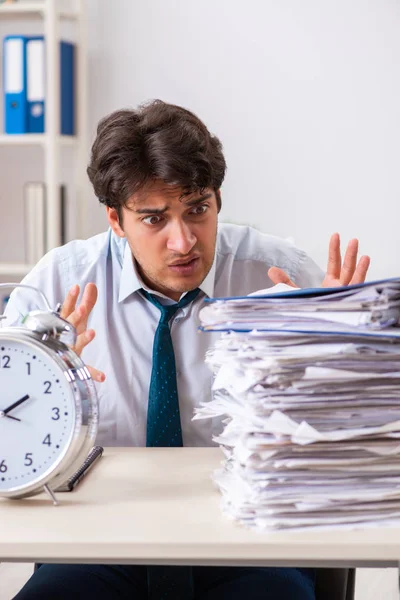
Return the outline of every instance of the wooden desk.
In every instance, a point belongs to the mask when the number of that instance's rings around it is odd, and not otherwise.
[[[347,532],[281,533],[269,534],[250,531],[227,519],[220,511],[219,502],[220,495],[210,479],[210,474],[218,465],[222,456],[219,448],[135,448],[123,449],[105,449],[104,455],[74,492],[58,494],[61,504],[55,508],[45,495],[22,500],[0,500],[0,561],[36,561],[41,562],[224,565],[347,566],[397,566],[400,558],[400,529],[381,528]]]

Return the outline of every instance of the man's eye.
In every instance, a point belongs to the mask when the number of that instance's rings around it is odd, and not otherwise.
[[[155,225],[159,223],[161,219],[161,217],[156,215],[151,215],[153,216],[145,217],[142,221],[142,222],[150,225]]]
[[[193,210],[193,214],[197,215],[201,215],[205,213],[207,211],[208,207],[207,205],[198,205],[200,206],[196,206]]]

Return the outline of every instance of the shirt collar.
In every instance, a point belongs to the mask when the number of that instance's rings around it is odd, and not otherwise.
[[[215,250],[213,263],[211,268],[205,279],[203,281],[199,286],[200,290],[204,292],[208,297],[212,298],[214,295],[215,273],[216,271],[216,257],[217,255]]]
[[[143,288],[147,289],[140,277],[128,243],[125,244],[123,257],[118,300],[120,302],[124,301],[128,296]],[[216,252],[212,266],[204,281],[199,286],[200,290],[205,293],[209,297],[213,297],[214,289],[216,266]]]
[[[138,273],[133,259],[131,250],[128,243],[125,243],[125,247],[123,257],[121,276],[120,281],[118,302],[122,302],[130,295],[139,290],[143,287],[143,283],[142,283]]]

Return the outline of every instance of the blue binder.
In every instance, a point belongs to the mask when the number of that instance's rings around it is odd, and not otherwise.
[[[27,133],[43,133],[45,128],[45,91],[46,86],[45,77],[45,44],[43,36],[31,37],[27,39],[26,46],[27,78]]]
[[[45,133],[45,85],[44,81],[45,63],[45,42],[43,36],[40,37],[30,38],[27,45],[28,69],[27,77],[28,83],[27,97],[28,111],[28,133]],[[60,134],[65,135],[74,135],[75,131],[75,45],[69,42],[60,41]],[[43,80],[43,86],[42,91],[40,84]],[[36,92],[30,93],[32,89]]]
[[[27,79],[26,50],[27,36],[6,36],[3,41],[3,79],[4,101],[4,131],[8,134],[22,134],[27,133],[27,107],[26,84]]]
[[[61,104],[60,108],[61,122],[61,135],[75,135],[75,45],[69,42],[61,41],[60,54],[60,94]]]
[[[46,108],[45,89],[45,41],[43,36],[6,36],[4,40],[3,88],[4,92],[4,129],[7,134],[36,133],[45,133],[45,112]],[[65,135],[75,135],[75,45],[69,42],[60,41],[60,134]]]

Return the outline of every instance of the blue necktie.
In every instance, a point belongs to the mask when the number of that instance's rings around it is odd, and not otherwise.
[[[183,446],[182,434],[176,376],[175,358],[169,324],[170,320],[179,308],[183,308],[193,301],[200,290],[196,288],[184,296],[179,303],[171,305],[163,305],[155,296],[142,289],[142,294],[162,312],[155,335],[153,347],[153,358],[148,405],[146,446],[179,447]],[[191,567],[181,566],[149,566],[147,570],[148,580],[148,600],[191,600],[193,596],[193,580]]]
[[[146,447],[157,447],[183,447],[177,387],[174,351],[170,331],[169,322],[178,309],[185,307],[196,297],[200,290],[196,288],[185,295],[180,302],[172,305],[162,305],[158,298],[142,289],[142,293],[149,301],[159,308],[161,314],[154,340],[152,369],[149,393],[147,421],[147,430]]]

